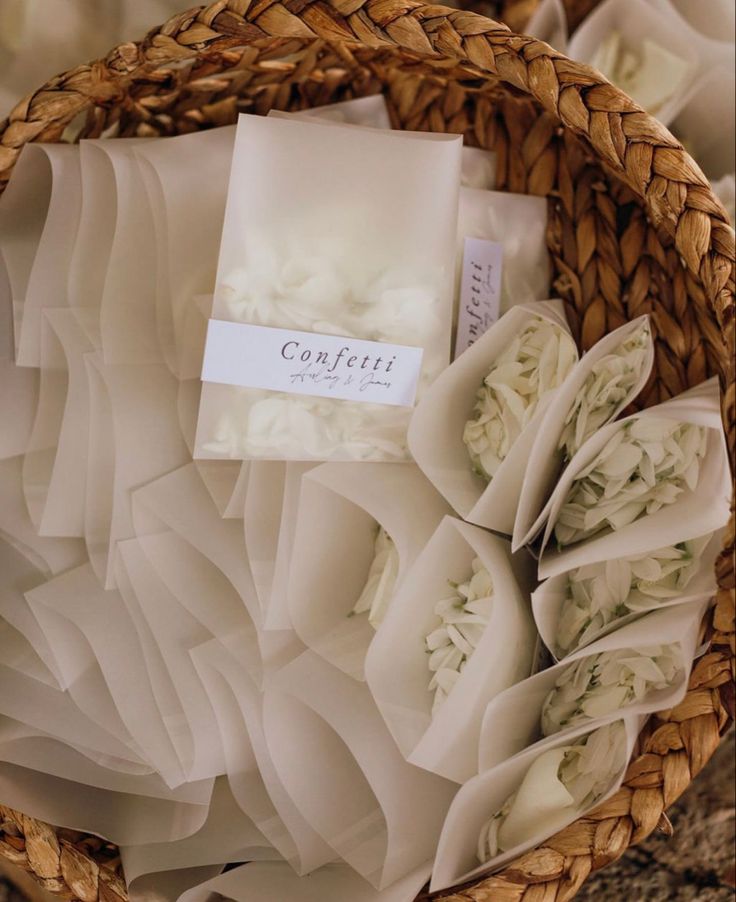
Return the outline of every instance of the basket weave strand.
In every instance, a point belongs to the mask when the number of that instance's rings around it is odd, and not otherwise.
[[[6,181],[24,143],[74,137],[171,135],[234,122],[237,113],[304,108],[384,90],[395,127],[461,133],[468,142],[497,151],[498,188],[549,197],[548,243],[554,271],[554,292],[565,300],[571,326],[583,350],[619,324],[649,311],[656,331],[656,373],[644,393],[644,403],[652,405],[716,373],[722,386],[723,417],[730,454],[736,446],[734,370],[734,233],[700,169],[667,130],[590,67],[571,61],[548,46],[473,13],[404,0],[286,0],[221,0],[177,15],[138,44],[121,44],[105,59],[58,76],[19,104],[0,128],[0,184]],[[720,591],[702,629],[709,651],[695,663],[687,696],[679,706],[650,719],[643,732],[621,790],[603,805],[490,878],[442,897],[458,902],[560,902],[572,898],[590,872],[604,866],[657,828],[671,830],[665,812],[707,762],[734,716],[734,513],[716,569]],[[50,890],[87,901],[124,899],[115,848],[96,839],[53,829],[25,815],[0,807],[0,852],[36,875]]]

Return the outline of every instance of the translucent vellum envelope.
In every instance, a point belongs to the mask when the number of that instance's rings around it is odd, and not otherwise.
[[[688,39],[697,51],[706,68],[715,64],[725,64],[726,68],[733,69],[734,55],[734,7],[730,0],[713,0],[705,5],[696,0],[647,0],[663,17],[685,26]]]
[[[366,662],[366,680],[380,711],[403,755],[412,763],[460,783],[477,773],[477,746],[483,714],[492,697],[530,675],[534,662],[536,635],[527,596],[518,583],[512,570],[509,543],[484,531],[447,516],[408,572],[369,650]],[[451,582],[463,583],[472,572],[472,561],[478,556],[492,578],[494,599],[489,621],[478,644],[444,703],[432,715],[433,693],[428,689],[432,674],[429,668],[425,640],[438,624],[435,605],[449,594]]]
[[[462,786],[453,801],[444,824],[437,851],[430,887],[431,891],[438,891],[454,885],[477,879],[482,875],[499,869],[549,837],[543,831],[530,835],[528,839],[482,865],[478,863],[477,852],[478,840],[483,826],[518,788],[529,768],[538,756],[549,749],[567,745],[591,732],[590,727],[581,727],[563,738],[557,737],[548,745],[529,749],[493,768],[480,773]],[[592,804],[582,809],[572,808],[567,823],[561,822],[556,829],[561,830],[613,795],[620,787],[626,769],[624,765],[612,781],[609,789]],[[626,762],[630,759],[641,725],[641,720],[633,716],[622,720],[626,731]]]
[[[295,526],[294,542],[288,561],[288,587],[289,613],[295,630],[305,644],[331,664],[357,680],[365,680],[364,667],[366,653],[376,630],[365,615],[352,613],[365,585],[375,552],[375,541],[378,524],[386,531],[394,543],[399,557],[398,586],[449,508],[416,466],[409,464],[363,464],[358,468],[348,463],[329,463],[316,468],[302,479],[298,509],[294,510]]]
[[[236,656],[229,653],[216,643],[210,642],[193,649],[192,658],[203,682],[207,687],[217,716],[226,758],[228,782],[234,797],[242,808],[297,873],[307,874],[332,860],[335,854],[300,812],[285,787],[276,769],[266,742],[263,725],[262,695]]]
[[[14,306],[16,349],[16,363],[21,366],[38,366],[40,362],[41,312],[43,307],[67,306],[67,274],[79,220],[81,187],[79,153],[77,148],[66,144],[31,144],[24,148],[10,186],[0,206],[0,247],[8,269]]]
[[[254,582],[262,609],[267,611],[274,577],[286,476],[286,463],[281,461],[251,461],[250,466],[251,477],[247,486],[244,511],[244,533]]]
[[[585,564],[641,553],[681,541],[684,523],[689,535],[702,535],[722,528],[728,522],[731,488],[731,478],[720,410],[720,396],[717,378],[712,378],[674,398],[602,428],[589,439],[575,455],[561,477],[543,513],[546,526],[541,547],[539,576],[542,580]],[[614,531],[608,530],[558,551],[553,548],[552,534],[562,506],[576,475],[592,461],[621,424],[633,419],[647,417],[664,418],[705,427],[708,431],[706,451],[699,468],[699,477],[695,490],[685,489],[675,501]]]
[[[224,461],[198,461],[196,465],[200,476],[217,507],[218,511],[223,518],[241,519],[243,515],[250,466],[250,462]]]
[[[223,865],[234,862],[278,858],[278,854],[252,822],[243,813],[233,799],[225,779],[221,778],[214,783],[207,819],[199,831],[191,836],[179,841],[138,846],[125,846],[120,850],[126,882],[129,889],[135,889],[136,880],[149,874],[208,865],[217,863]]]
[[[672,93],[658,109],[651,111],[663,125],[668,126],[681,107],[687,95],[688,89],[699,72],[699,58],[691,37],[691,31],[682,20],[672,16],[664,17],[644,0],[606,0],[585,19],[569,40],[567,52],[570,58],[592,64],[597,50],[610,33],[615,32],[620,34],[624,46],[637,55],[642,55],[644,40],[649,39],[682,60],[687,64],[687,71],[672,88]]]
[[[605,356],[612,353],[649,318],[645,315],[634,320],[609,333],[586,352],[547,406],[532,445],[518,503],[514,525],[513,542],[514,551],[531,541],[543,526],[542,511],[560,475],[564,462],[563,452],[558,447],[569,411],[573,408],[577,396],[596,364]],[[609,421],[614,420],[643,389],[649,378],[654,361],[654,343],[650,337],[647,346],[647,356],[639,378],[636,383],[611,413]]]
[[[120,718],[144,756],[171,788],[181,785],[186,778],[166,728],[152,688],[142,648],[131,616],[118,591],[105,591],[88,564],[65,573],[28,594],[28,598],[42,625],[44,608],[57,615],[48,622],[47,635],[51,646],[57,650],[65,635],[59,628],[59,618],[63,618],[79,630],[88,643],[87,648],[99,667]],[[67,653],[71,666],[82,667],[86,664],[73,645]]]
[[[460,192],[458,220],[458,247],[456,281],[456,292],[458,296],[465,238],[477,238],[502,244],[503,259],[501,275],[500,314],[504,313],[513,306],[523,302],[542,301],[550,296],[550,264],[546,241],[547,219],[547,199],[541,197],[463,187]]]
[[[38,535],[29,517],[22,489],[22,457],[13,457],[0,461],[0,537],[17,549],[45,575],[56,574],[84,562],[86,558],[84,544],[80,539],[43,537]]]
[[[424,350],[419,378],[420,390],[435,377],[448,360],[460,147],[459,139],[427,140],[375,129],[359,129],[292,118],[242,116],[238,126],[213,311],[214,320],[241,323],[398,344],[409,339]],[[409,407],[381,404],[375,394],[369,403],[322,397],[319,405],[292,394],[205,381],[202,392],[195,457],[290,459],[406,459],[404,443]],[[284,291],[284,303],[263,305],[264,293],[257,289],[252,312],[240,309],[240,291],[249,292],[254,279],[263,281],[263,291]],[[305,266],[331,282],[330,291],[313,293],[311,276],[293,283],[289,274]],[[352,176],[350,160],[360,156],[363,177],[358,184]],[[300,172],[295,171],[290,159],[295,145],[300,146]],[[296,301],[302,289],[311,296],[304,304]],[[428,194],[422,187],[430,177],[435,189]]]
[[[639,605],[636,610],[614,620],[598,632],[591,635],[582,648],[586,648],[592,642],[641,618],[650,612],[709,599],[717,592],[717,584],[714,570],[715,562],[723,546],[722,531],[717,531],[709,540],[686,586],[674,597],[651,598],[651,607],[645,611]],[[532,608],[538,630],[547,648],[557,657],[560,652],[557,641],[557,629],[567,595],[567,581],[570,574],[566,572],[552,577],[539,585],[532,595]],[[684,528],[682,542],[692,538]]]
[[[158,337],[166,359],[173,372],[180,375],[182,341],[186,311],[194,302],[194,295],[212,293],[215,281],[218,252],[235,132],[235,127],[225,127],[139,144],[135,149],[153,213],[157,251],[156,313]],[[208,167],[208,178],[199,178],[204,159]]]
[[[86,356],[91,398],[89,460],[85,515],[85,534],[90,558],[97,574],[109,589],[113,586],[111,572],[115,542],[134,536],[131,506],[131,491],[181,466],[189,459],[178,426],[175,403],[176,382],[164,364],[106,365],[98,352]]]
[[[565,8],[561,0],[542,0],[532,14],[525,28],[525,32],[543,41],[562,53],[566,53],[568,38],[567,16]]]
[[[564,729],[544,739],[541,731],[540,719],[544,702],[563,671],[575,662],[599,653],[631,648],[645,651],[653,646],[677,644],[680,657],[680,665],[675,682],[667,688],[649,691],[642,701],[632,703],[600,717],[586,719],[582,724],[576,723],[573,729],[583,726],[587,729],[593,729],[624,715],[644,716],[673,707],[681,701],[686,691],[701,622],[706,603],[702,599],[694,603],[653,613],[606,636],[569,656],[559,663],[508,689],[492,700],[485,711],[479,745],[480,770],[486,770],[511,757],[529,746],[545,744],[571,733],[572,729]]]
[[[286,864],[274,862],[256,862],[251,865],[233,869],[183,893],[179,902],[205,902],[215,893],[238,902],[273,902],[277,899],[292,902],[413,902],[425,883],[430,870],[430,865],[421,867],[409,875],[380,891],[375,889],[350,867],[341,863],[329,864],[310,874],[307,879],[298,877]]]
[[[456,786],[407,763],[393,743],[367,688],[308,651],[273,678],[264,696],[264,726],[267,743],[277,770],[294,802],[339,856],[379,890],[425,863],[433,855],[442,821]]]
[[[0,409],[4,411],[2,431],[0,429],[0,460],[24,453],[30,436],[37,404],[39,376],[37,370],[30,368],[22,368],[15,365],[15,355],[11,289],[8,275],[1,251],[0,252]]]
[[[511,534],[529,454],[546,407],[551,400],[552,391],[541,399],[533,416],[514,443],[492,480],[488,483],[474,473],[471,459],[463,439],[464,428],[473,411],[477,392],[495,360],[533,317],[539,316],[559,326],[569,333],[561,301],[518,304],[509,311],[443,372],[422,398],[412,417],[409,432],[409,447],[416,462],[437,489],[463,518],[482,526]]]
[[[48,775],[12,764],[1,763],[0,768],[0,793],[6,805],[45,822],[64,826],[85,833],[93,833],[119,845],[143,844],[176,841],[197,832],[206,820],[209,804],[209,796],[196,803],[142,796],[105,790],[61,778]]]

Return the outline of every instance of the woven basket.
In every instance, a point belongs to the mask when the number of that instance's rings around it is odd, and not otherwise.
[[[646,406],[668,398],[716,373],[723,391],[723,417],[731,454],[736,442],[734,370],[734,233],[700,169],[666,129],[592,69],[478,14],[402,0],[220,0],[174,17],[140,43],[122,44],[104,59],[57,77],[17,106],[0,127],[0,188],[7,180],[23,144],[30,141],[54,142],[82,137],[172,135],[232,123],[240,111],[265,114],[273,108],[294,110],[384,91],[395,127],[458,133],[469,143],[497,151],[499,189],[545,196],[549,199],[548,244],[554,271],[554,293],[564,299],[573,331],[583,350],[626,321],[649,311],[656,330],[656,374],[643,394]],[[649,719],[620,791],[603,805],[490,878],[447,896],[455,902],[562,902],[573,897],[590,872],[614,860],[656,828],[671,831],[665,811],[707,762],[734,715],[734,519],[732,514],[726,546],[717,563],[719,594],[702,630],[709,649],[695,664],[686,698],[678,707]],[[126,899],[116,848],[99,839],[48,826],[0,805],[0,854],[34,874],[47,889],[89,902]]]

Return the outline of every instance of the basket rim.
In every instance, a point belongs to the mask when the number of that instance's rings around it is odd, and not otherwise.
[[[360,48],[391,52],[441,68],[449,61],[464,66],[470,77],[495,77],[535,99],[540,107],[589,144],[601,162],[640,197],[652,222],[670,235],[683,265],[703,287],[724,339],[727,385],[721,384],[726,428],[734,422],[734,230],[699,166],[665,127],[590,66],[571,60],[546,44],[478,14],[409,0],[306,0],[218,0],[208,6],[196,6],[174,16],[140,41],[119,44],[106,57],[52,78],[17,104],[0,126],[0,194],[25,143],[59,141],[66,125],[93,106],[114,104],[130,84],[169,66],[262,42],[342,45],[348,53]],[[631,760],[623,788],[605,804],[495,874],[461,891],[444,891],[432,897],[461,902],[542,898],[570,900],[588,875],[658,828],[668,830],[666,810],[710,757],[733,717],[734,607],[733,570],[733,504],[727,544],[719,564],[720,590],[708,620],[710,651],[697,662],[686,699],[673,713],[678,736]],[[115,869],[120,862],[108,845],[93,838],[88,848],[44,823],[0,805],[0,855],[34,874],[48,889],[93,902],[103,896],[125,900],[125,887]],[[704,717],[702,736],[679,728]]]

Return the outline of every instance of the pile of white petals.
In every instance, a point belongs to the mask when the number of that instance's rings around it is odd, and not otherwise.
[[[537,835],[552,834],[574,818],[575,814],[603,796],[625,764],[626,740],[625,729],[620,721],[600,727],[571,745],[549,750],[538,756],[525,775],[518,789],[483,827],[479,836],[477,852],[478,860],[482,864],[492,859],[500,852],[513,848]]]
[[[610,81],[622,90],[650,113],[655,114],[677,91],[690,71],[690,64],[656,42],[644,38],[639,52],[627,47],[621,33],[615,30],[608,33],[597,49],[590,63],[592,67],[598,70]]]
[[[417,273],[406,267],[374,270],[352,255],[340,254],[335,247],[331,253],[291,253],[253,235],[248,237],[244,266],[229,273],[218,290],[231,318],[236,322],[401,344],[411,335],[411,344],[425,348],[418,392],[436,377],[446,364],[442,299],[428,273]],[[404,460],[409,457],[406,445],[407,409],[367,403],[248,389],[242,393],[243,406],[229,404],[217,421],[214,439],[204,445],[206,450],[234,458],[247,457],[295,459],[307,455],[315,459]]]
[[[556,634],[556,653],[561,656],[587,644],[612,623],[630,614],[652,610],[662,603],[682,595],[688,583],[696,571],[703,551],[710,537],[706,536],[658,549],[643,555],[585,565],[569,573],[567,578],[566,597],[561,609]]]
[[[675,501],[685,489],[694,490],[698,482],[701,460],[705,454],[707,442],[707,429],[697,425],[654,416],[643,416],[623,423],[592,462],[577,475],[562,507],[554,530],[558,545],[563,546],[581,541],[605,529],[616,530]]]
[[[218,419],[213,440],[204,444],[206,450],[234,458],[295,459],[311,458],[329,460],[338,449],[345,456],[358,460],[407,459],[408,453],[405,438],[407,412],[405,408],[363,403],[250,389],[232,389],[242,403],[231,403]]]
[[[678,644],[670,644],[602,652],[581,659],[564,668],[544,703],[541,716],[542,735],[548,736],[587,720],[608,715],[630,704],[642,701],[649,692],[666,688],[672,685],[682,668],[682,655]]]
[[[478,392],[472,418],[466,423],[463,435],[475,472],[488,482],[493,477],[522,431],[534,414],[541,398],[551,391],[559,387],[577,360],[577,351],[571,336],[557,325],[536,315],[497,359]]]
[[[566,459],[570,459],[589,437],[609,420],[638,382],[647,359],[647,352],[651,339],[650,329],[646,319],[635,332],[627,338],[611,353],[598,360],[587,377],[565,419],[565,427],[558,446],[564,453]]]
[[[457,585],[451,583],[453,593],[435,605],[435,613],[439,619],[439,624],[426,638],[426,650],[428,654],[428,666],[433,675],[428,688],[434,692],[433,715],[448,696],[478,644],[489,621],[493,602],[493,586],[491,576],[478,557],[472,561],[472,576],[467,582]]]
[[[357,602],[350,616],[367,613],[370,624],[377,629],[385,617],[395,586],[399,568],[399,556],[394,542],[385,530],[379,526],[376,535],[374,547],[374,557],[371,563],[365,585]]]

